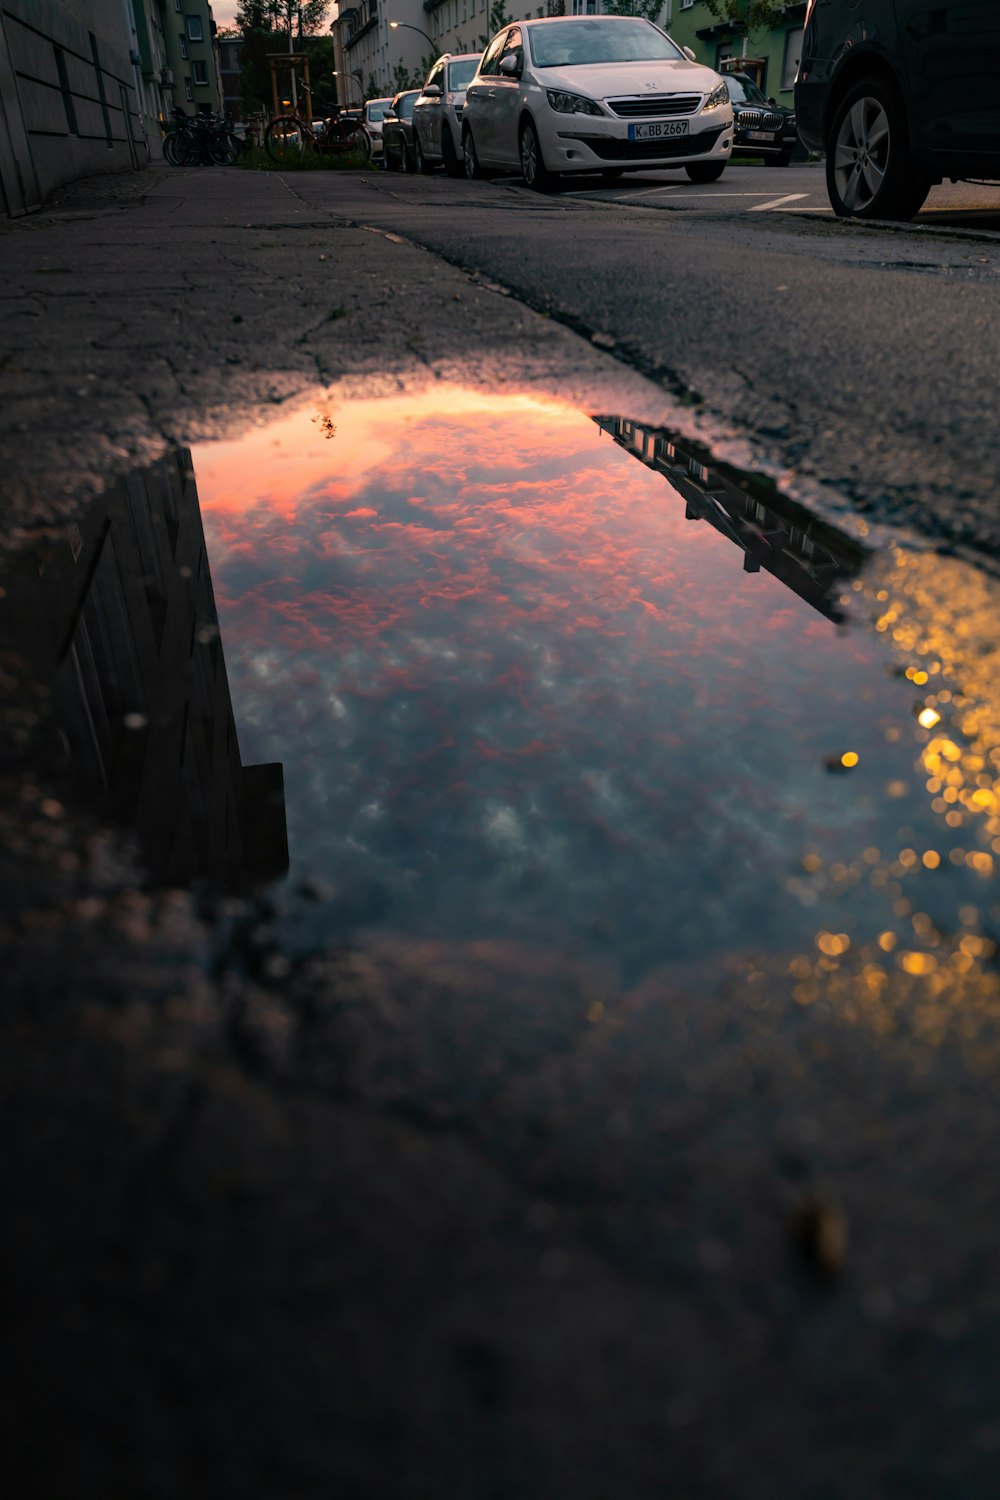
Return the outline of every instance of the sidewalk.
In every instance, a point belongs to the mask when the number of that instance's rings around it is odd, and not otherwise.
[[[37,216],[0,224],[0,262],[4,270],[0,326],[0,444],[5,456],[8,506],[34,506],[30,488],[43,488],[48,507],[66,494],[100,488],[106,476],[154,459],[168,442],[184,443],[232,432],[258,421],[261,409],[293,398],[319,383],[343,382],[372,394],[459,373],[464,383],[557,389],[570,399],[621,387],[630,411],[657,408],[656,389],[567,331],[423,252],[349,221],[337,212],[338,173],[324,174],[325,200],[320,209],[297,194],[293,176],[229,169],[174,170],[164,165],[131,176],[96,179],[67,188]],[[466,359],[472,346],[489,353]]]

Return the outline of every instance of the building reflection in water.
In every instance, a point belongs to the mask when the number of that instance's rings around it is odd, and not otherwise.
[[[618,417],[594,419],[598,427],[628,453],[664,477],[685,502],[686,519],[706,522],[742,550],[744,572],[753,573],[763,568],[823,615],[838,623],[844,618],[839,599],[839,585],[860,572],[866,554],[856,542],[788,501],[776,497],[765,502],[685,452],[668,434]]]
[[[8,592],[19,637],[15,644],[35,682],[52,689],[56,736],[49,736],[44,776],[71,800],[84,802],[100,816],[135,829],[146,872],[155,880],[183,884],[200,877],[226,889],[244,888],[279,877],[289,867],[282,764],[242,765],[190,452],[177,448],[149,468],[113,484],[70,526],[53,532],[29,560],[22,556]]]

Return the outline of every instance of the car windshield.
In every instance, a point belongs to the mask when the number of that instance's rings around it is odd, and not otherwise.
[[[397,101],[395,113],[399,119],[408,120],[412,118],[415,99],[419,96],[417,93],[409,93],[400,97]]]
[[[768,101],[756,84],[746,75],[725,75],[725,83],[731,102],[765,105]]]
[[[531,56],[535,66],[540,68],[623,62],[641,62],[659,60],[675,61],[683,58],[683,53],[668,37],[642,18],[602,19],[574,19],[543,24],[528,30]]]
[[[476,72],[479,60],[477,56],[448,64],[447,72],[448,78],[448,90],[453,92],[465,90]]]

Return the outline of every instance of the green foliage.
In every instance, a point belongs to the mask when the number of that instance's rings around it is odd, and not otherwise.
[[[316,81],[330,72],[333,63],[324,56],[313,59],[314,49],[324,47],[332,60],[332,38],[315,34],[325,26],[331,0],[305,0],[300,7],[296,0],[240,0],[235,17],[236,27],[244,43],[241,61],[241,86],[244,105],[248,113],[271,110],[271,86],[268,54],[287,50],[290,27],[294,29],[298,49],[309,51],[314,95],[321,94],[323,103],[332,90],[317,88]],[[287,77],[279,82],[282,89],[289,87]]]
[[[330,6],[330,0],[240,0],[235,17],[236,25],[240,32],[257,31],[269,33],[284,32],[286,36],[293,28],[299,37],[316,33],[324,27]]]
[[[735,29],[749,33],[761,29],[768,29],[780,23],[787,0],[704,0],[707,9],[717,20],[729,23]]]
[[[370,168],[370,161],[365,152],[346,152],[340,151],[327,153],[307,152],[300,158],[290,160],[279,165],[275,164],[262,148],[255,148],[239,156],[236,165],[241,168],[266,171],[279,171],[283,173],[298,171],[360,170]]]
[[[479,36],[477,40],[477,46],[485,49],[490,39],[505,26],[511,23],[514,18],[506,12],[506,0],[492,0],[488,12],[487,33]]]
[[[639,16],[654,22],[658,21],[661,12],[663,8],[663,0],[605,0],[604,11],[607,14],[623,16]]]

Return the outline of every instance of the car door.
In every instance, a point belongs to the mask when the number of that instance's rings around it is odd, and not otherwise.
[[[915,115],[916,133],[923,147],[932,151],[980,153],[1000,152],[1000,3],[996,0],[895,0],[904,64]]]
[[[492,159],[504,165],[519,165],[518,125],[522,95],[522,79],[524,68],[524,48],[522,27],[513,25],[507,34],[498,64],[495,98],[493,102],[493,116],[495,124]],[[504,70],[505,62],[512,58],[517,67],[512,73]]]
[[[507,33],[501,31],[490,43],[483,56],[478,73],[467,88],[463,122],[467,119],[473,134],[477,155],[482,164],[494,161],[496,87],[498,75],[497,68]]]
[[[433,67],[424,85],[424,91],[418,99],[414,108],[413,123],[424,156],[428,159],[437,160],[441,158],[441,116],[444,85],[444,63],[440,62]],[[426,90],[435,84],[440,91],[438,96],[427,97]]]

